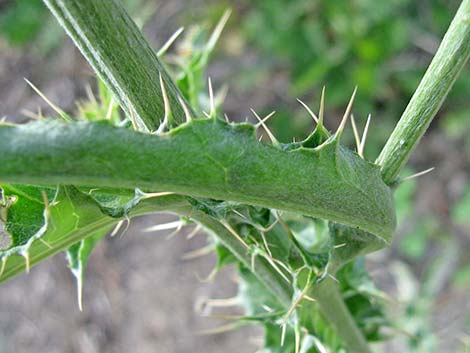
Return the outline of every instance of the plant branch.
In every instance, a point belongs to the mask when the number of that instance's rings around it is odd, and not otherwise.
[[[229,249],[232,254],[235,255],[240,262],[253,273],[268,290],[275,295],[281,305],[287,309],[291,304],[293,290],[290,284],[278,274],[270,264],[260,256],[255,256],[253,267],[251,261],[251,255],[248,250],[225,226],[215,219],[200,211],[191,211],[191,218],[195,220],[221,241],[224,246]]]
[[[217,119],[197,119],[173,129],[170,133],[158,136],[117,128],[107,123],[82,123],[38,122],[16,126],[0,126],[0,181],[6,183],[18,183],[47,186],[59,184],[93,187],[105,187],[131,189],[138,188],[153,192],[164,191],[193,196],[240,202],[263,207],[284,210],[326,219],[359,228],[373,234],[380,245],[385,246],[390,242],[395,226],[395,213],[390,189],[384,184],[376,167],[337,145],[335,141],[316,149],[303,149],[287,151],[258,142],[253,126],[245,124],[232,125]]]
[[[384,181],[389,185],[394,183],[400,171],[407,161],[411,153],[427,129],[466,62],[470,54],[470,0],[463,0],[437,52],[396,127],[383,149],[376,162],[381,166]]]
[[[170,103],[175,124],[185,121],[185,115],[178,99],[184,99],[152,49],[118,0],[97,1],[93,0],[43,0],[99,76],[111,90],[128,116],[134,116],[140,129],[152,131],[156,130],[162,121],[164,114],[163,97],[159,79],[161,73]]]
[[[370,351],[366,340],[350,313],[343,300],[336,283],[331,277],[327,277],[320,283],[312,287],[310,295],[318,302],[321,312],[327,320],[335,329],[337,333],[351,352],[358,353],[369,353]]]
[[[247,268],[251,268],[254,275],[265,285],[268,290],[272,292],[282,305],[287,308],[290,304],[292,295],[292,289],[288,283],[263,259],[259,256],[255,256],[253,268],[251,261],[251,255],[245,245],[241,242],[219,221],[201,211],[197,210],[188,203],[184,197],[176,195],[148,199],[142,202],[134,209],[130,213],[131,217],[163,211],[172,212],[181,216],[190,218],[201,224],[204,228],[221,241],[222,244]]]

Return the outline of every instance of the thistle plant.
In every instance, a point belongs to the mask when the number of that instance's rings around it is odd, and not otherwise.
[[[266,126],[267,119],[252,111],[259,124],[229,122],[221,117],[220,96],[214,93],[209,79],[206,105],[204,71],[211,53],[228,17],[226,13],[204,46],[172,65],[164,62],[165,53],[175,36],[156,54],[118,1],[68,0],[43,0],[102,80],[102,99],[94,114],[72,117],[57,108],[59,119],[42,119],[22,125],[0,124],[0,185],[1,189],[0,230],[9,240],[9,244],[0,250],[0,281],[5,281],[59,252],[67,251],[71,269],[77,280],[80,306],[84,271],[87,259],[97,242],[136,216],[164,211],[180,216],[175,229],[194,223],[206,231],[218,258],[217,269],[229,263],[236,263],[240,277],[239,298],[246,311],[232,326],[255,323],[265,327],[265,352],[371,352],[369,342],[380,340],[380,329],[390,324],[382,314],[378,292],[372,285],[365,269],[363,256],[391,245],[396,223],[392,191],[401,183],[399,173],[431,121],[470,54],[470,0],[463,1],[427,72],[376,162],[364,160],[363,151],[368,123],[362,138],[353,123],[357,144],[357,153],[343,146],[340,141],[352,112],[355,89],[339,126],[332,133],[325,125],[325,89],[319,99],[318,116],[305,106],[316,126],[305,140],[286,144],[278,142]],[[270,143],[259,140],[256,133],[263,128]]]

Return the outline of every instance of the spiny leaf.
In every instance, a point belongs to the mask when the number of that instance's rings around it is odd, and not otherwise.
[[[117,222],[112,218],[103,214],[97,204],[91,199],[73,187],[59,187],[55,190],[29,186],[20,186],[2,185],[5,195],[16,198],[16,202],[8,208],[6,222],[6,229],[12,239],[11,245],[6,249],[0,250],[0,259],[5,264],[0,282],[4,281],[10,277],[52,255],[71,246],[87,236]],[[48,205],[40,198],[45,189]]]
[[[187,213],[190,206],[183,197],[163,194],[159,196],[152,194],[144,194],[138,197],[138,202],[130,203],[125,201],[121,206],[118,202],[125,192],[117,190],[113,204],[116,208],[107,208],[85,193],[72,186],[60,186],[55,189],[46,189],[50,199],[47,206],[39,197],[42,193],[43,187],[10,185],[4,184],[4,198],[9,197],[15,199],[15,204],[6,205],[10,207],[5,212],[5,202],[3,202],[0,222],[5,224],[8,234],[12,240],[7,248],[0,249],[0,283],[17,274],[47,258],[76,244],[87,237],[105,233],[122,220],[138,215],[165,210],[176,212]],[[126,195],[133,195],[132,191]],[[131,200],[136,200],[135,195]],[[108,202],[112,198],[108,196]]]
[[[10,248],[18,248],[26,245],[32,237],[40,238],[44,232],[44,227],[47,222],[44,203],[46,198],[48,203],[52,202],[55,196],[56,190],[53,188],[41,188],[23,185],[10,185],[2,185],[6,216],[4,221],[6,233],[10,236],[11,240]]]

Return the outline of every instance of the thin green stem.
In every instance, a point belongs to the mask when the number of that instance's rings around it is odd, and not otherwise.
[[[163,96],[159,78],[161,74],[170,103],[175,124],[185,121],[185,115],[179,99],[184,99],[152,49],[118,0],[97,1],[93,0],[43,0],[99,76],[113,92],[118,100],[120,105],[130,117],[134,117],[141,130],[155,131],[164,117],[164,109]]]
[[[225,247],[229,249],[246,268],[250,268],[252,272],[268,290],[272,292],[281,304],[287,309],[291,305],[292,293],[292,289],[291,284],[281,277],[271,265],[260,256],[255,256],[253,267],[251,263],[252,256],[244,245],[239,241],[235,235],[228,231],[226,227],[218,221],[199,211],[192,211],[191,217],[207,229],[211,233],[220,240]]]
[[[220,222],[204,213],[182,203],[182,198],[175,196],[170,197],[175,200],[173,206],[164,200],[162,205],[162,200],[156,199],[146,201],[135,210],[135,215],[140,215],[165,209],[184,216],[189,216],[203,226],[221,241],[223,245],[229,249],[246,268],[251,268],[254,274],[275,296],[287,310],[292,304],[292,287],[263,259],[259,256],[255,257],[255,265],[251,267],[251,256],[245,245]],[[351,352],[360,353],[366,353],[370,352],[367,342],[354,320],[344,302],[336,283],[331,277],[327,277],[324,281],[312,287],[310,295],[319,303],[320,309],[327,320],[335,329],[337,333]]]
[[[246,268],[250,268],[255,276],[271,291],[283,306],[287,308],[290,304],[292,296],[292,289],[289,283],[284,280],[269,263],[257,255],[254,260],[254,265],[252,268],[252,257],[246,245],[224,225],[219,221],[203,212],[196,209],[188,203],[184,197],[175,195],[161,198],[151,199],[145,201],[138,205],[136,209],[131,212],[131,216],[147,214],[165,210],[179,215],[184,217],[188,217],[200,224],[209,232],[221,241],[221,242]],[[170,200],[171,197],[172,203],[164,200]]]
[[[438,50],[417,89],[410,101],[401,118],[376,161],[381,167],[384,180],[389,185],[394,183],[400,171],[407,161],[412,151],[416,146],[431,122],[468,59],[470,55],[470,0],[463,0]]]
[[[319,304],[321,312],[327,320],[335,329],[337,333],[351,352],[358,353],[369,353],[370,350],[366,340],[350,313],[343,300],[336,283],[331,277],[327,277],[324,281],[313,287],[310,294]]]

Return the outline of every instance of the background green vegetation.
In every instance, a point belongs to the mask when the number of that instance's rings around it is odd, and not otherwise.
[[[388,135],[411,96],[438,46],[439,42],[460,1],[427,1],[395,0],[383,2],[370,0],[348,1],[267,0],[256,2],[244,2],[245,7],[240,10],[241,33],[247,45],[261,56],[259,64],[250,70],[251,77],[255,77],[257,86],[269,85],[269,81],[280,73],[287,76],[289,84],[283,89],[284,96],[274,104],[281,109],[283,119],[276,119],[280,133],[287,138],[292,134],[302,132],[286,128],[299,112],[292,115],[292,110],[285,107],[286,102],[292,103],[294,97],[304,98],[315,103],[321,86],[327,85],[328,108],[334,112],[341,110],[348,98],[343,94],[358,84],[359,92],[355,107],[356,118],[363,124],[369,112],[380,127],[373,130],[372,137],[378,144]],[[446,116],[447,132],[457,134],[455,126],[462,126],[461,121],[467,119],[468,99],[466,93],[470,91],[470,81],[466,78],[470,72],[468,67],[462,74],[447,99],[441,114]],[[369,145],[370,153],[376,153],[378,147]]]

